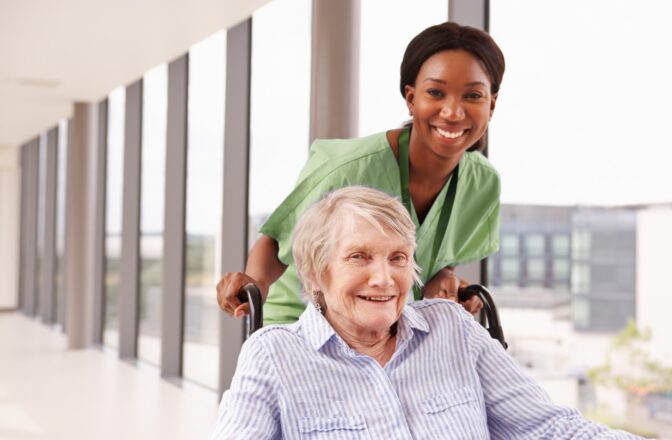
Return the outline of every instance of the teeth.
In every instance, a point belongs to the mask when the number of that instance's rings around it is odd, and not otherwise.
[[[365,297],[366,300],[371,301],[377,301],[382,302],[390,300],[393,297],[389,296],[384,296],[386,297]]]
[[[443,136],[447,138],[454,139],[459,137],[463,135],[464,131],[465,130],[462,130],[458,132],[453,133],[453,132],[446,131],[440,128],[436,127],[437,132]]]

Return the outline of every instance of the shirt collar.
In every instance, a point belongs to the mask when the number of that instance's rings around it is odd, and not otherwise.
[[[303,332],[306,339],[315,350],[319,351],[326,343],[330,339],[335,335],[335,332],[324,316],[319,312],[316,309],[312,303],[307,305],[306,309],[300,318],[300,321]]]
[[[401,339],[407,340],[412,337],[412,330],[417,330],[425,333],[429,333],[429,325],[426,319],[412,306],[406,305],[402,310],[401,316],[399,320],[398,333]]]
[[[309,304],[300,318],[301,325],[305,338],[315,350],[319,351],[336,333],[332,327],[323,315],[317,311],[313,304]],[[398,324],[398,334],[401,339],[407,340],[411,338],[413,330],[417,330],[425,333],[429,333],[429,325],[426,319],[417,311],[412,307],[405,305],[402,311]]]

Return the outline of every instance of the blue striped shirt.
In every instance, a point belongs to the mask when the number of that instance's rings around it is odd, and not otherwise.
[[[472,317],[460,306],[448,300],[425,300],[406,305],[398,322],[396,348],[392,357],[383,369],[373,358],[354,352],[335,332],[324,317],[310,305],[295,324],[269,326],[258,331],[243,345],[230,389],[224,393],[212,439],[450,439],[560,439],[630,439],[639,437],[586,421],[576,409],[554,405],[539,385],[525,375],[521,369]]]

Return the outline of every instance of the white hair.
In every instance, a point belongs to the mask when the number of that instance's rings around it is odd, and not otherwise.
[[[382,233],[386,234],[385,229],[391,231],[400,237],[415,251],[416,245],[416,229],[411,217],[403,205],[395,198],[382,191],[362,186],[349,186],[326,194],[323,199],[313,205],[304,212],[294,229],[292,250],[296,270],[303,287],[304,296],[311,301],[316,301],[312,291],[314,282],[321,283],[337,238],[344,225],[351,224],[355,218],[360,218],[368,222]],[[414,283],[422,284],[418,275],[419,269],[412,254],[409,259],[413,270]]]

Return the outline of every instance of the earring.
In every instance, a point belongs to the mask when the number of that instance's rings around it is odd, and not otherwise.
[[[312,297],[313,295],[313,303],[317,311],[321,314],[324,312],[320,303],[320,296],[321,292],[319,291],[314,291]]]

